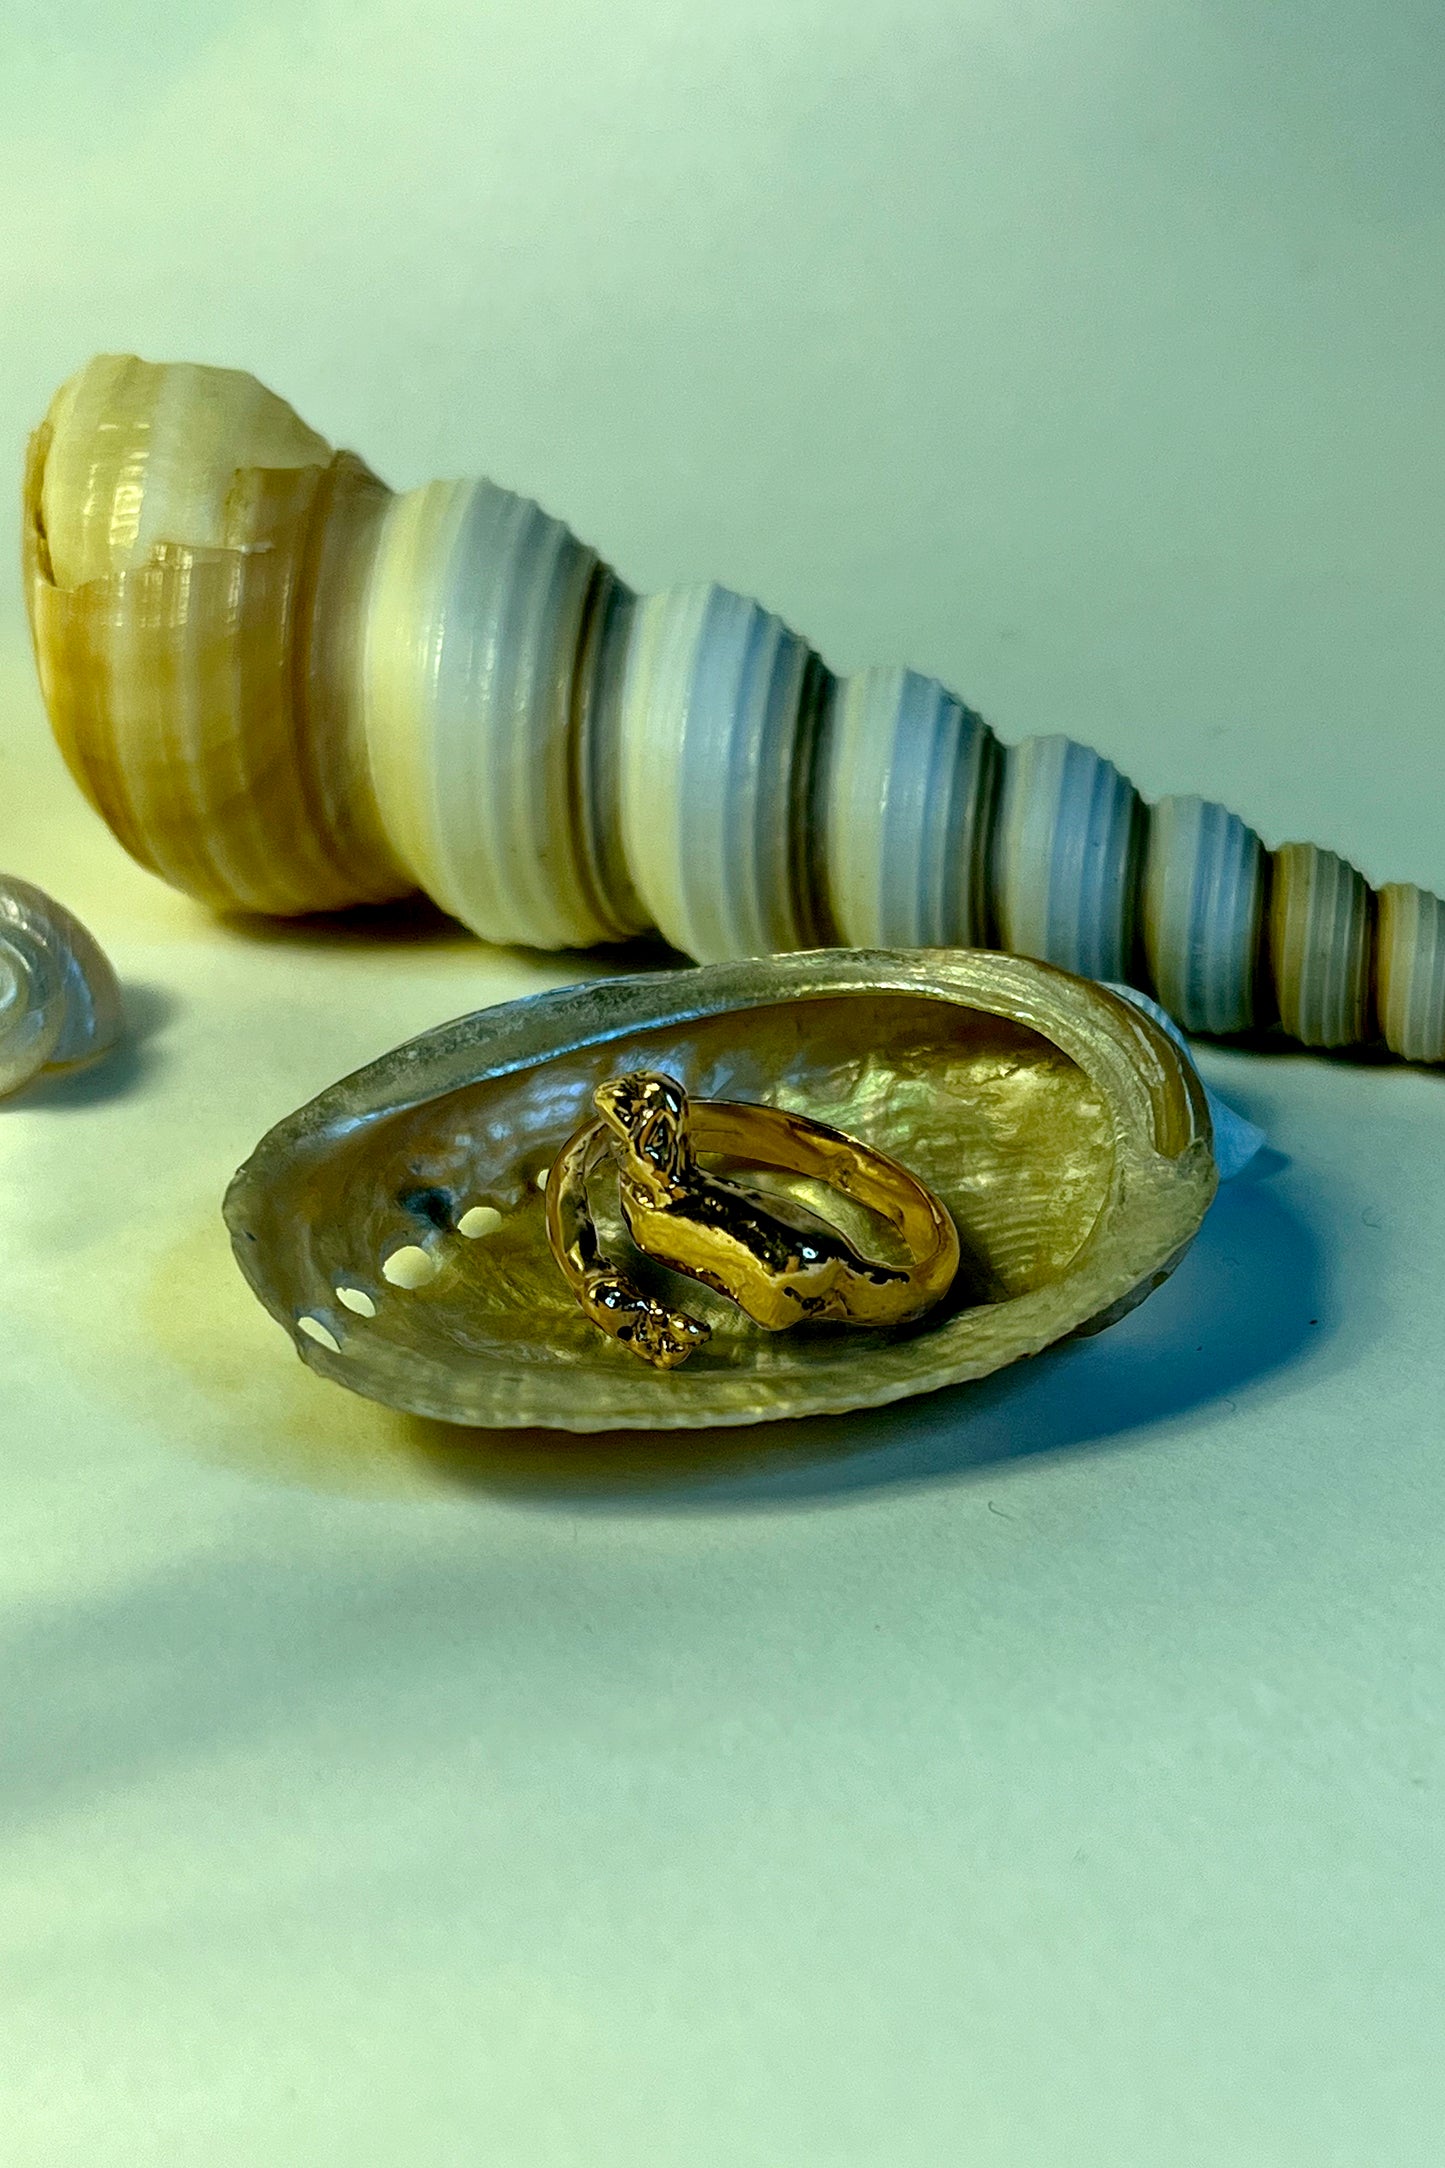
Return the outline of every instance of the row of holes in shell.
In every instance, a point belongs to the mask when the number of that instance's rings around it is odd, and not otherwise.
[[[443,1266],[436,1246],[407,1241],[388,1250],[379,1262],[380,1277],[391,1290],[408,1294],[431,1285],[440,1275]],[[359,1319],[372,1320],[378,1315],[381,1290],[362,1284],[360,1276],[354,1275],[338,1281],[333,1290],[336,1302]],[[495,1236],[504,1224],[504,1216],[495,1206],[480,1204],[469,1207],[456,1219],[454,1232],[471,1243]],[[343,1321],[332,1311],[329,1320],[313,1310],[299,1314],[296,1321],[298,1332],[333,1354],[342,1352],[337,1328]],[[543,1167],[531,1177],[534,1189],[544,1192],[550,1168]]]

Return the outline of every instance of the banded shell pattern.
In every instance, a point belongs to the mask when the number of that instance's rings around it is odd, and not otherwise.
[[[1380,1036],[1407,1060],[1445,1061],[1445,903],[1404,885],[1378,891],[1334,853],[1293,842],[1271,852],[1234,813],[1190,796],[1146,804],[1107,759],[1060,735],[1006,745],[938,681],[902,668],[835,677],[803,639],[757,603],[712,585],[638,597],[558,520],[490,482],[436,483],[395,496],[350,453],[337,454],[252,378],[233,372],[101,356],[61,390],[30,448],[25,529],[28,598],[42,685],[58,740],[77,779],[133,856],[217,907],[295,914],[424,890],[485,939],[553,948],[622,938],[651,928],[703,963],[822,945],[996,947],[1154,993],[1189,1031],[1221,1034],[1277,1025],[1308,1046],[1347,1047]]]
[[[104,1054],[119,1037],[123,1022],[120,992],[111,965],[87,929],[71,913],[35,886],[15,878],[0,878],[0,1098],[17,1091],[44,1072],[76,1068]]]

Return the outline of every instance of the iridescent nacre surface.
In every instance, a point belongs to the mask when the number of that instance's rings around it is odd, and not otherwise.
[[[739,1423],[875,1404],[988,1373],[1073,1331],[1110,1322],[1160,1282],[1193,1237],[1216,1186],[1206,1106],[1190,1063],[1148,1017],[1101,988],[1042,965],[975,950],[915,953],[831,950],[596,982],[465,1016],[403,1046],[303,1107],[267,1135],[231,1185],[225,1210],[240,1268],[310,1367],[356,1391],[414,1412],[464,1423],[593,1429]],[[860,1332],[822,1326],[763,1334],[724,1299],[686,1283],[713,1336],[681,1372],[650,1372],[587,1323],[547,1248],[542,1191],[551,1160],[587,1113],[598,1082],[644,1066],[674,1075],[694,1097],[749,1100],[805,1112],[893,1155],[940,1196],[958,1225],[963,1260],[948,1298],[911,1327]],[[771,1180],[862,1240],[869,1217],[793,1178]],[[608,1245],[627,1246],[614,1213]]]

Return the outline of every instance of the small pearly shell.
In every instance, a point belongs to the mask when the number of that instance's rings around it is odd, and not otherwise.
[[[16,1091],[44,1071],[68,1069],[98,1058],[117,1041],[123,1026],[122,1000],[112,967],[88,930],[67,910],[29,882],[0,877],[0,1097]]]

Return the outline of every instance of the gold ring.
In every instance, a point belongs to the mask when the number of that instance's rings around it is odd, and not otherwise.
[[[588,1181],[607,1152],[615,1160],[624,1222],[643,1255],[728,1297],[758,1325],[775,1332],[809,1320],[877,1328],[909,1322],[934,1305],[950,1287],[959,1261],[958,1235],[947,1209],[924,1185],[890,1157],[808,1117],[769,1106],[727,1101],[690,1101],[682,1086],[666,1075],[639,1070],[604,1083],[593,1094],[599,1117],[578,1129],[552,1165],[545,1192],[549,1247],[583,1310],[594,1324],[657,1368],[675,1368],[710,1336],[708,1324],[646,1292],[623,1266],[603,1255],[588,1199]],[[907,1265],[883,1265],[864,1256],[827,1222],[786,1199],[760,1195],[699,1166],[701,1154],[815,1178],[890,1224],[909,1255]]]

